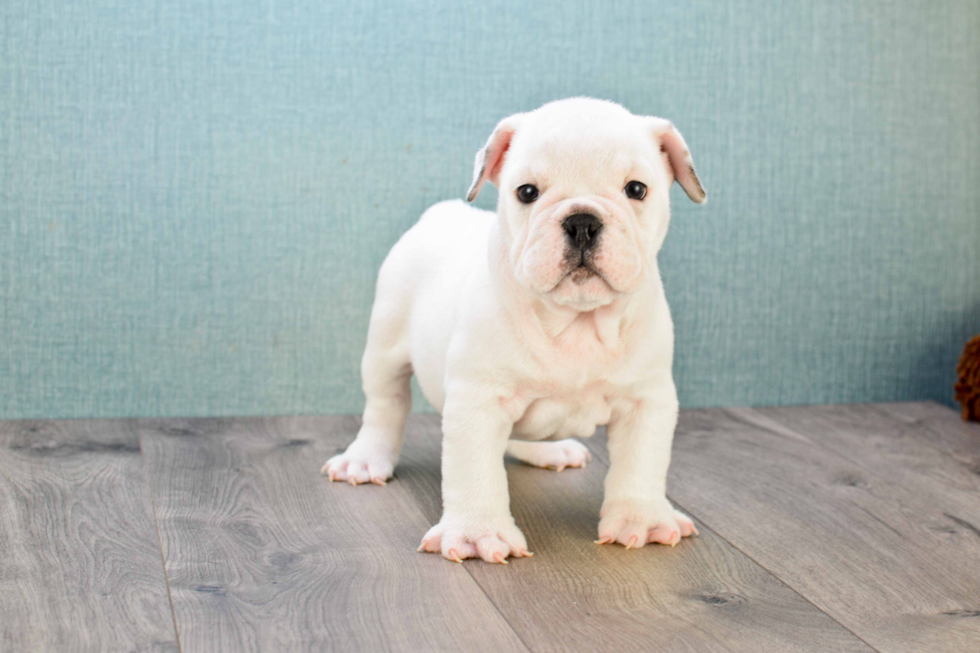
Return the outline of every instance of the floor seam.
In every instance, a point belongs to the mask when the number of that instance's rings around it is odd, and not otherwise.
[[[182,653],[182,647],[172,595],[164,552],[155,499],[149,479],[149,471],[144,450],[142,433],[138,426],[138,421],[133,421],[136,425],[137,439],[139,444],[144,474],[144,479],[153,514],[154,525],[156,530],[161,563],[174,629],[178,653]]]
[[[467,567],[464,563],[464,568],[473,581],[481,591],[503,620],[522,644],[527,651],[531,653],[532,649],[517,630],[483,586]]]

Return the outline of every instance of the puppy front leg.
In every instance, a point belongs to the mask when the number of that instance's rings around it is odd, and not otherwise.
[[[666,497],[666,480],[678,410],[676,392],[671,379],[651,396],[635,401],[632,407],[621,411],[607,428],[610,465],[605,482],[605,494],[599,527],[599,543],[618,542],[629,548],[643,547],[648,541],[676,545],[682,537],[698,533],[690,518],[673,508]]]
[[[529,554],[524,536],[517,527],[510,512],[508,484],[503,457],[512,428],[512,423],[495,398],[481,401],[449,394],[443,412],[442,489],[444,511],[440,522],[427,532],[418,550],[440,553],[449,560],[460,562],[465,558],[479,557],[488,562],[505,564],[508,556],[520,557]]]

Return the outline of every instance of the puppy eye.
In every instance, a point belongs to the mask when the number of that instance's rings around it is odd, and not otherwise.
[[[646,185],[641,182],[633,180],[627,183],[624,189],[626,194],[630,199],[641,200],[645,197],[647,189]]]
[[[534,202],[539,196],[539,192],[538,188],[530,184],[524,184],[517,188],[517,198],[523,203],[528,204]]]

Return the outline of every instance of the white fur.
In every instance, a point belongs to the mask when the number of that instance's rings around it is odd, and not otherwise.
[[[362,429],[345,453],[330,459],[322,470],[334,480],[383,483],[390,477],[400,452],[405,421],[411,405],[409,378],[414,373],[427,399],[443,415],[443,518],[425,537],[421,548],[455,560],[477,556],[492,563],[527,554],[527,546],[510,513],[504,451],[529,463],[548,467],[584,466],[588,453],[576,442],[534,442],[591,436],[598,425],[608,425],[610,466],[599,528],[599,539],[638,548],[651,541],[673,544],[696,531],[689,519],[673,509],[664,493],[678,406],[672,375],[673,327],[656,259],[670,220],[669,189],[675,177],[696,202],[705,200],[682,138],[666,120],[635,115],[610,102],[575,97],[502,120],[477,159],[471,200],[486,179],[501,189],[497,213],[478,210],[456,200],[432,206],[393,248],[381,268],[362,367],[366,403]],[[570,273],[561,220],[580,211],[593,213],[604,223],[592,263],[599,273],[583,278]],[[542,195],[527,206],[516,199],[515,188],[533,182]],[[622,190],[631,179],[648,185],[643,201],[629,199]]]

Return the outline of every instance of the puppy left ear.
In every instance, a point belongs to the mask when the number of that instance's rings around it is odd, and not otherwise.
[[[666,154],[674,177],[685,191],[692,201],[699,204],[706,203],[706,194],[695,171],[691,155],[686,143],[679,132],[670,121],[660,118],[650,118],[655,136],[662,152]]]
[[[466,196],[467,203],[476,199],[484,182],[488,180],[499,188],[499,175],[504,163],[505,156],[523,114],[515,114],[500,121],[483,148],[476,154],[473,180]]]

